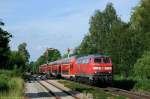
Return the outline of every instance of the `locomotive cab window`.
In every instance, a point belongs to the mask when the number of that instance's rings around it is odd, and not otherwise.
[[[100,58],[95,58],[94,61],[94,63],[102,63],[102,59]]]
[[[109,57],[105,57],[104,59],[103,57],[103,62],[106,63],[110,63],[110,58]]]

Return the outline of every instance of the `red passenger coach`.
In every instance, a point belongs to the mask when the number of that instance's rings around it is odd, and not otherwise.
[[[47,73],[48,72],[47,68],[47,64],[44,64],[39,67],[39,72],[42,73]]]
[[[74,56],[72,57],[63,59],[61,62],[61,76],[64,78],[73,80],[75,76],[76,70],[76,64],[77,66],[76,61],[76,57]]]
[[[76,77],[75,77],[77,81],[85,81],[91,83],[95,83],[99,82],[106,83],[111,83],[112,79],[112,62],[110,57],[102,55],[91,55],[89,56],[81,57],[77,59],[77,66]]]
[[[59,77],[61,75],[60,72],[60,61],[56,61],[49,64],[51,64],[51,75],[55,77]]]

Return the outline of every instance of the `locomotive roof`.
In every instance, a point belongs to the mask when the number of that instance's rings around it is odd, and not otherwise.
[[[49,65],[54,64],[67,63],[71,61],[73,58],[76,58],[76,56],[72,56],[68,58],[64,58],[53,62],[48,63],[51,64]]]
[[[44,66],[48,64],[44,64],[40,65],[41,66],[39,67]]]
[[[53,62],[47,63],[50,65],[55,65],[63,63],[67,63],[71,62],[72,59],[76,58],[77,60],[85,58],[90,58],[103,57],[110,57],[107,55],[98,54],[94,54],[92,55],[82,56],[78,57],[76,56],[72,56],[69,58],[64,58]],[[48,65],[46,64],[42,64],[44,65],[40,65],[43,66]]]
[[[76,58],[78,59],[87,58],[91,58],[104,57],[110,57],[107,55],[96,54],[94,55],[89,55]]]

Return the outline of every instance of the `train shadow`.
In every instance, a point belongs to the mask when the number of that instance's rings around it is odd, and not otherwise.
[[[25,97],[32,98],[36,98],[49,97],[53,97],[51,96],[50,96],[48,92],[41,92],[37,93],[25,93]]]
[[[112,87],[118,88],[126,90],[130,90],[133,89],[134,85],[138,82],[134,80],[127,80],[123,79],[125,80],[113,80]]]
[[[53,93],[53,94],[50,93],[51,92],[39,92],[37,93],[25,93],[25,97],[30,98],[28,99],[32,98],[30,99],[35,98],[42,98],[42,99],[47,97],[51,98],[49,97],[54,97],[56,96],[52,95],[55,94],[55,95],[60,97],[64,97],[71,96],[69,94],[62,92],[53,92]],[[79,94],[72,91],[66,91],[69,93],[73,93],[73,95],[76,95]]]

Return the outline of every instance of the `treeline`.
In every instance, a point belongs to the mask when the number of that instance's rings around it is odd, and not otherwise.
[[[38,73],[38,69],[40,65],[50,63],[48,62],[52,62],[61,58],[61,55],[58,49],[50,48],[48,48],[35,62],[31,61],[33,62],[30,62],[30,71],[32,71],[34,73]]]
[[[149,52],[150,50],[150,1],[148,0],[141,0],[139,4],[133,9],[130,21],[129,22],[125,22],[121,20],[121,19],[117,14],[115,9],[114,8],[112,3],[108,3],[106,7],[103,11],[97,10],[96,10],[94,14],[91,18],[89,23],[90,25],[89,31],[82,41],[82,42],[76,49],[74,53],[74,54],[79,55],[94,54],[99,52],[104,51],[105,54],[109,54],[112,58],[113,61],[114,73],[117,74],[121,75],[125,77],[131,76],[139,76],[143,78],[150,78],[150,66],[149,62],[150,56]]]
[[[24,80],[21,78],[25,78],[25,73],[29,68],[29,58],[30,56],[26,48],[27,44],[25,43],[23,43],[19,45],[17,50],[11,50],[9,46],[9,43],[12,37],[11,33],[10,33],[3,29],[4,24],[5,23],[0,21],[0,98],[3,97],[9,99],[7,98],[14,97],[22,97],[24,92]]]
[[[26,43],[22,43],[18,46],[18,50],[11,50],[9,46],[9,43],[11,39],[14,36],[10,35],[12,34],[8,32],[2,28],[5,25],[4,22],[1,21],[0,24],[0,69],[4,69],[11,70],[16,69],[20,71],[20,72],[24,72],[29,69],[29,60],[30,56],[28,51],[27,49],[27,45]]]

